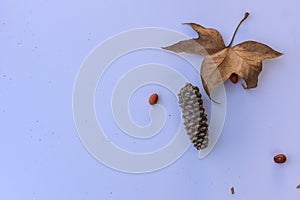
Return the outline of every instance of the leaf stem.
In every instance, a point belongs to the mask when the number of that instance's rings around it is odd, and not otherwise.
[[[226,47],[231,47],[232,44],[238,29],[239,29],[240,25],[244,22],[242,21],[245,21],[249,15],[249,14],[247,11],[244,15],[244,18],[241,20],[236,28],[231,40],[228,46]]]

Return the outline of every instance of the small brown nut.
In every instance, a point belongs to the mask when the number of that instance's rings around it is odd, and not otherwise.
[[[236,84],[238,82],[238,78],[239,78],[237,74],[233,73],[232,75],[231,73],[230,79],[232,83]]]
[[[148,100],[149,104],[152,105],[156,104],[158,100],[158,94],[155,93],[151,95]]]
[[[298,189],[300,189],[300,184],[295,187]]]
[[[287,158],[286,157],[284,154],[279,154],[275,156],[274,157],[274,162],[279,163],[285,163]]]

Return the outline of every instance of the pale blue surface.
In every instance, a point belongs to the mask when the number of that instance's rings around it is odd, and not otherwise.
[[[0,155],[1,159],[0,178],[0,199],[40,199],[44,200],[61,199],[150,199],[242,199],[246,200],[259,199],[299,199],[300,191],[295,188],[300,182],[299,120],[298,111],[300,96],[297,78],[300,71],[298,59],[300,40],[299,16],[298,1],[292,0],[278,3],[270,0],[266,1],[193,1],[84,1],[13,1],[3,0],[0,4],[0,116],[1,130]],[[235,27],[246,10],[252,14],[238,32],[235,44],[249,39],[263,42],[286,54],[278,59],[264,62],[265,67],[260,77],[259,85],[255,90],[244,91],[240,85],[227,84],[227,116],[222,136],[211,154],[203,160],[198,160],[196,151],[191,148],[176,162],[169,167],[157,172],[139,175],[125,174],[106,167],[94,159],[83,147],[76,132],[72,114],[72,98],[73,84],[81,63],[95,46],[112,35],[131,29],[151,26],[170,28],[194,37],[196,34],[189,28],[179,23],[190,21],[217,28],[222,34],[227,44]],[[289,161],[280,167],[272,162],[273,156],[281,152],[286,153]],[[143,124],[147,120],[142,113],[139,123]],[[233,197],[230,193],[231,186],[235,187],[236,193]],[[138,118],[135,113],[132,118]],[[173,110],[174,115],[179,111]]]

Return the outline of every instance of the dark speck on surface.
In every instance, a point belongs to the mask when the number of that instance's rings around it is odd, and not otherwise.
[[[234,187],[231,187],[230,191],[231,189],[231,193],[232,195],[236,193],[235,192]]]

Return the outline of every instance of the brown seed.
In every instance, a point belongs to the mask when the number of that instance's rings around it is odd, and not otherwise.
[[[238,75],[234,73],[232,75],[231,73],[230,79],[232,83],[236,84],[238,81]]]
[[[274,157],[274,162],[279,163],[285,163],[287,158],[286,157],[284,154],[279,154],[275,156]]]
[[[158,100],[158,94],[155,93],[151,95],[148,100],[149,104],[152,105],[156,104]]]
[[[231,193],[232,195],[236,193],[235,192],[234,187],[231,187],[230,191],[231,189]]]
[[[300,189],[300,184],[295,187],[298,189]]]

